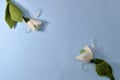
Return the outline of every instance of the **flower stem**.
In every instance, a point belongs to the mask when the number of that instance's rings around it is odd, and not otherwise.
[[[95,60],[93,59],[89,62],[94,63],[95,63]]]
[[[22,16],[26,23],[30,20],[30,19],[23,16]]]

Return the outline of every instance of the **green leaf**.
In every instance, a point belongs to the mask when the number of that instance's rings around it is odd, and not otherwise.
[[[11,0],[6,0],[6,2],[9,2]]]
[[[9,2],[9,10],[11,19],[15,21],[22,22],[23,18],[22,17],[22,12],[16,5],[11,2]]]
[[[12,28],[16,25],[17,22],[11,19],[9,10],[9,6],[8,2],[6,7],[5,14],[5,20],[11,29]]]
[[[96,69],[97,74],[100,76],[106,76],[110,78],[110,80],[114,80],[114,79],[111,66],[106,62],[104,60],[100,59],[95,59]]]
[[[79,52],[82,53],[86,52],[87,51],[83,49]]]

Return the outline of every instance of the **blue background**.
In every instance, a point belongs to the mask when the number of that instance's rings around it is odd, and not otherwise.
[[[95,71],[95,66],[91,64],[86,65],[89,71],[85,71],[80,68],[80,62],[76,60],[75,59],[74,57],[78,55],[80,50],[85,46],[83,45],[89,44],[93,37],[96,39],[96,42],[99,48],[100,52],[96,53],[95,52],[96,56],[103,58],[108,62],[110,63],[113,68],[116,80],[120,80],[120,51],[119,53],[120,47],[120,0],[64,0],[17,0],[15,1],[26,9],[32,14],[35,10],[40,9],[42,9],[42,13],[40,17],[40,19],[44,20],[48,23],[45,27],[44,31],[27,33],[27,27],[25,23],[18,23],[17,27],[14,29],[10,29],[4,20],[4,12],[6,4],[6,0],[0,0],[0,80],[110,80],[107,78],[98,76]]]

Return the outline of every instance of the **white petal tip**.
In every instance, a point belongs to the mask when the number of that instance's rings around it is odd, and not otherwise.
[[[82,60],[82,56],[80,55],[79,55],[75,57],[75,59],[80,60]]]

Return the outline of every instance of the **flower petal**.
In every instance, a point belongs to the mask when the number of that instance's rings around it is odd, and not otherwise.
[[[39,20],[35,20],[31,19],[31,22],[35,25],[41,25],[42,23],[43,22]]]
[[[85,53],[84,58],[85,62],[90,62],[91,61],[91,57],[89,53]]]
[[[93,58],[89,52],[85,54],[87,55],[85,56],[89,59],[89,63]]]
[[[36,10],[32,16],[32,18],[37,19],[35,18],[39,18],[42,12],[42,11],[43,10],[40,9]]]
[[[87,47],[86,45],[84,49],[89,52],[89,53],[91,56],[92,59],[93,57],[93,53],[89,46],[87,44]]]
[[[83,59],[84,56],[83,55],[79,55],[75,57],[77,60],[84,61],[84,57]]]
[[[76,55],[76,59],[82,61],[82,62],[86,62],[86,63],[90,62],[89,55],[85,53],[86,54],[81,54],[77,56]]]
[[[31,20],[27,22],[28,27],[33,31],[35,31],[35,29],[34,25],[31,21]]]

